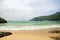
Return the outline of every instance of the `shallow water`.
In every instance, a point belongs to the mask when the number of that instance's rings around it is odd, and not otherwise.
[[[60,21],[30,21],[28,22],[9,22],[4,24],[0,24],[0,30],[29,30],[40,29],[47,28],[60,27],[59,23],[60,25]]]

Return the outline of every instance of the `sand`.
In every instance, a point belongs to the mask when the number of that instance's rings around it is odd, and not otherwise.
[[[60,30],[60,28],[53,28],[49,29],[45,29],[33,30],[25,30],[27,31],[23,30],[0,30],[1,31],[13,32],[12,33],[12,35],[0,38],[0,40],[53,40],[53,39],[49,37],[54,36],[59,36],[60,34],[54,34],[48,33],[48,31],[55,30],[55,29]]]

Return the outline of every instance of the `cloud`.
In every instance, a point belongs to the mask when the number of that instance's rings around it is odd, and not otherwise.
[[[0,16],[7,19],[8,20],[28,20],[34,17],[39,16],[49,15],[55,12],[60,11],[60,7],[59,3],[60,5],[59,0],[0,0]]]

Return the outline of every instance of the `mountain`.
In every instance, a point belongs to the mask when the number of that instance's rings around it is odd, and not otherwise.
[[[0,23],[7,23],[7,21],[5,19],[0,17]]]
[[[42,21],[46,20],[51,21],[59,21],[60,19],[60,12],[57,12],[53,14],[48,16],[42,16],[36,17],[31,19],[30,21]]]

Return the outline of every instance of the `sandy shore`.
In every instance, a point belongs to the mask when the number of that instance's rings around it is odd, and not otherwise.
[[[53,28],[51,29],[47,29],[35,30],[30,30],[24,31],[26,30],[21,31],[21,30],[16,31],[14,30],[15,31],[9,30],[5,30],[5,31],[13,33],[12,34],[12,35],[0,38],[0,40],[54,40],[49,37],[52,36],[59,36],[60,34],[54,34],[48,33],[48,31],[55,30],[55,29],[60,30],[60,28]],[[4,30],[0,30],[1,31],[2,31]]]

